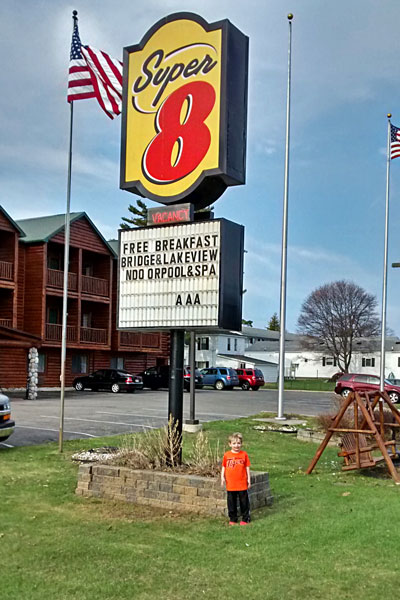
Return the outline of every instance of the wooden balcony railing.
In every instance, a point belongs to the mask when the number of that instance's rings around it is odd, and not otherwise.
[[[0,326],[7,327],[11,328],[12,326],[12,320],[10,319],[4,319],[0,318]]]
[[[120,334],[120,345],[126,347],[142,349],[143,348],[160,348],[160,335],[157,333],[144,333],[126,332],[122,331]]]
[[[158,348],[160,345],[160,334],[156,333],[143,333],[142,336],[142,347],[151,348]]]
[[[82,292],[89,294],[97,295],[102,296],[109,296],[109,283],[107,280],[94,277],[86,276],[82,276]]]
[[[51,269],[47,269],[47,286],[52,287],[59,289],[63,289],[64,281],[64,271],[60,270]],[[68,289],[71,291],[77,291],[77,284],[78,280],[77,278],[77,274],[72,272],[68,272]]]
[[[3,279],[11,281],[13,280],[13,263],[2,261],[0,261],[0,279]]]
[[[122,346],[131,347],[135,347],[140,348],[141,346],[141,338],[142,334],[140,333],[126,332],[122,331],[120,334],[120,345]]]
[[[46,323],[45,330],[45,339],[48,341],[62,341],[62,324],[54,324]],[[67,333],[66,337],[68,342],[76,342],[77,336],[77,331],[76,327],[67,325]]]
[[[81,327],[80,337],[80,341],[85,343],[102,344],[107,344],[107,331],[108,330],[104,329]]]

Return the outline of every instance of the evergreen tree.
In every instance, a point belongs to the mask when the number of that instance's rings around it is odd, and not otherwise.
[[[146,204],[138,198],[136,202],[137,206],[129,205],[128,210],[133,216],[129,217],[122,217],[123,223],[119,224],[122,229],[128,229],[134,226],[139,227],[147,226],[147,213],[148,209]]]
[[[268,324],[267,329],[274,331],[280,331],[280,324],[278,316],[276,312],[275,312],[270,319]]]

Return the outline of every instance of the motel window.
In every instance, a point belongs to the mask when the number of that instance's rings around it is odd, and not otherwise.
[[[375,359],[374,357],[370,358],[364,358],[363,356],[362,361],[362,367],[375,367]]]
[[[238,347],[238,341],[236,337],[234,340],[234,351],[237,351]]]
[[[87,373],[88,371],[88,356],[83,354],[77,354],[72,356],[72,373]]]
[[[43,373],[45,372],[46,364],[46,355],[43,353],[38,353],[38,373]]]
[[[111,357],[110,364],[110,368],[115,369],[124,369],[124,358],[122,357]]]
[[[85,312],[87,313],[82,313],[82,327],[85,328],[90,328],[92,325],[92,313],[90,312]]]
[[[60,324],[61,321],[60,316],[60,310],[56,307],[51,307],[47,309],[47,323],[52,324]]]
[[[227,350],[230,351],[231,349],[231,338],[227,338]]]

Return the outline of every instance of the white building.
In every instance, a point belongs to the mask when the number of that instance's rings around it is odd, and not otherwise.
[[[278,376],[279,348],[279,332],[248,327],[242,327],[242,333],[204,334],[197,338],[196,351],[196,367],[201,368],[215,366],[225,366],[235,368],[258,368],[263,372],[266,381],[276,381]],[[331,355],[322,341],[320,345],[320,350],[305,350],[302,341],[302,337],[296,334],[286,333],[285,340],[285,376],[296,378],[329,378],[340,370],[335,360]],[[360,338],[355,341],[353,354],[349,371],[359,373],[380,374],[380,338]],[[386,341],[385,368],[385,376],[392,375],[400,380],[400,339],[396,337],[388,337]],[[185,347],[185,362],[188,363],[188,347]]]

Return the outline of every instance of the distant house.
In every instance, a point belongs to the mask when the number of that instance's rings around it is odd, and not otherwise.
[[[266,381],[276,381],[277,377],[277,360],[266,360],[260,357],[255,357],[248,355],[247,348],[252,346],[252,338],[248,336],[247,330],[251,330],[252,335],[258,331],[258,337],[254,335],[254,340],[263,339],[263,335],[267,340],[269,332],[266,330],[258,330],[251,328],[243,327],[241,333],[236,332],[210,333],[209,334],[203,333],[196,338],[196,365],[199,369],[214,366],[225,366],[233,368],[259,368],[263,373]],[[189,349],[185,346],[185,363],[189,363]],[[279,333],[278,338],[279,343]]]
[[[302,336],[294,334],[287,334],[285,345],[285,377],[322,378],[329,378],[340,370],[336,360],[327,348],[325,344],[321,341],[318,349],[311,350],[305,349]],[[380,354],[381,338],[359,338],[354,341],[354,348],[349,372],[380,374]],[[396,337],[388,337],[386,341],[385,364],[385,375],[393,374],[396,378],[400,378],[400,339]],[[258,341],[246,350],[246,354],[251,357],[264,360],[279,361],[279,349],[276,344],[265,341]]]
[[[224,365],[236,368],[244,367],[261,369],[267,381],[276,381],[278,376],[279,350],[279,332],[242,326],[242,333],[203,334],[197,338],[196,349],[196,364],[199,368]],[[314,350],[305,349],[301,335],[286,332],[285,339],[285,377],[294,378],[329,378],[340,370],[336,360],[331,354],[323,342]],[[380,374],[380,338],[361,338],[355,340],[353,356],[350,366],[349,372]],[[386,376],[393,374],[396,378],[400,378],[400,339],[396,337],[388,337],[386,341],[385,368]],[[185,361],[189,361],[188,350],[186,347]]]
[[[0,349],[8,348],[7,353],[2,352],[0,364],[0,387],[25,387],[27,376],[27,356],[30,346],[38,349],[39,386],[60,386],[64,258],[64,236],[65,214],[21,220],[15,223],[0,206]],[[164,333],[117,332],[116,327],[117,274],[117,253],[111,244],[107,242],[85,212],[70,214],[70,242],[68,283],[66,385],[70,385],[75,376],[100,368],[118,367],[137,372],[156,364],[164,364],[168,359],[169,336]]]

